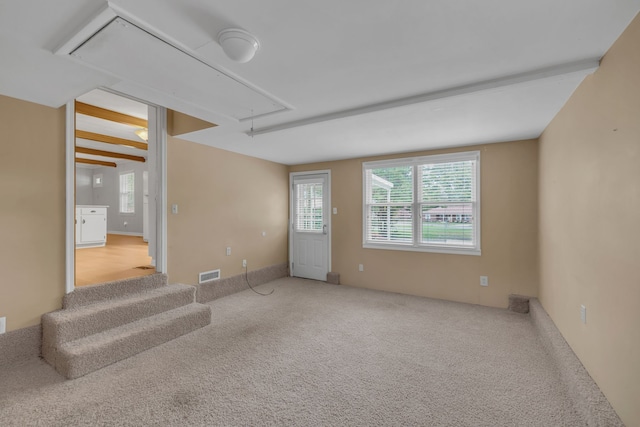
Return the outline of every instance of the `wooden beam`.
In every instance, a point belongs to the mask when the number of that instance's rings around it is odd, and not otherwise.
[[[144,157],[125,154],[93,149],[89,148],[81,147],[76,147],[75,151],[78,153],[114,158],[125,159],[144,163],[146,160]]]
[[[116,163],[89,159],[77,158],[75,160],[76,163],[81,163],[98,165],[112,167],[116,167],[117,165]]]
[[[148,150],[148,144],[134,141],[122,138],[105,135],[86,131],[76,130],[75,133],[76,138],[80,138],[100,142],[117,145],[121,145],[128,146],[144,150]]]
[[[147,128],[148,124],[147,120],[121,113],[77,101],[75,103],[75,109],[76,113],[116,122],[124,124]]]

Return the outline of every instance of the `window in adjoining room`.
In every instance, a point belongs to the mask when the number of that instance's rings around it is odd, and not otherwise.
[[[480,153],[476,151],[370,162],[363,163],[363,186],[364,190],[363,213],[363,247],[370,248],[480,255],[480,193],[479,189]]]
[[[122,214],[131,214],[135,213],[135,195],[134,191],[135,179],[135,172],[124,172],[119,175],[120,190],[119,199],[119,212]]]

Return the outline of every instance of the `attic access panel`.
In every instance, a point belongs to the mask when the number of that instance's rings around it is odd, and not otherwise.
[[[221,114],[239,121],[289,110],[290,108],[266,93],[222,72],[193,55],[119,16],[117,16],[74,49],[69,54],[92,67],[118,77],[156,90],[190,104],[214,113]]]

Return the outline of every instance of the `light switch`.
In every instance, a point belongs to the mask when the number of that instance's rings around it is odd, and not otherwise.
[[[335,216],[338,212],[337,207],[333,207],[333,213]]]
[[[176,204],[172,204],[172,214],[178,214],[178,205]]]

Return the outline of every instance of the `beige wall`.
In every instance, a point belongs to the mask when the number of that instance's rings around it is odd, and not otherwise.
[[[332,215],[332,271],[340,273],[342,284],[416,295],[506,308],[509,293],[537,296],[538,270],[537,255],[537,140],[511,142],[449,150],[445,150],[294,166],[291,171],[330,169],[332,182],[332,207],[337,207],[338,215]],[[362,249],[362,161],[469,150],[481,150],[481,226],[482,256],[440,254],[371,249]],[[489,287],[480,287],[479,275],[489,276]],[[364,264],[364,272],[358,272],[358,264]]]
[[[168,109],[167,112],[167,133],[171,136],[179,136],[188,133],[217,126],[217,125],[174,110]]]
[[[634,21],[605,56],[598,71],[586,79],[543,133],[540,142],[540,224],[541,302],[563,335],[628,427],[640,425],[640,311],[638,305],[640,301],[640,16]],[[580,304],[587,307],[587,324],[580,323]]]
[[[65,108],[54,109],[0,95],[0,234],[2,242],[0,246],[0,317],[7,316],[7,331],[39,324],[41,314],[60,308],[64,293],[65,239]]]
[[[167,187],[168,209],[168,273],[170,281],[196,285],[199,272],[220,268],[222,278],[242,273],[242,259],[247,259],[249,269],[254,270],[287,261],[288,174],[286,166],[233,153],[207,146],[169,137],[168,144],[168,182]],[[176,215],[171,214],[171,204],[178,204],[180,212]],[[231,256],[226,256],[224,249],[229,246],[233,249]]]
[[[241,260],[247,259],[250,270],[286,262],[287,252],[288,173],[285,166],[169,137],[168,145],[168,202],[179,204],[179,215],[168,214],[168,256],[170,281],[196,284],[198,272],[220,267],[223,278],[242,273]],[[7,316],[7,331],[39,324],[41,315],[60,308],[64,293],[65,197],[65,132],[64,109],[54,109],[0,95],[0,127],[3,133],[0,149],[0,228],[3,244],[0,250],[0,269],[4,273],[0,285],[0,317]],[[232,246],[232,255],[227,257],[224,250],[228,246]]]

